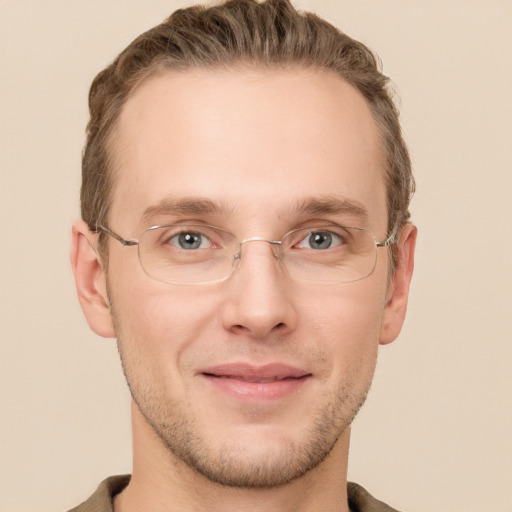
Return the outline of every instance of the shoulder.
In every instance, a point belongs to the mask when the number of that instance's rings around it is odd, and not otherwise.
[[[68,511],[69,512],[113,512],[113,506],[112,501],[113,497],[124,489],[128,484],[130,480],[130,475],[120,475],[118,476],[113,476],[106,479],[101,483],[93,494],[84,502],[80,505]]]
[[[349,482],[347,486],[349,505],[351,512],[398,512],[397,510],[380,501],[375,498],[361,486],[355,483]]]

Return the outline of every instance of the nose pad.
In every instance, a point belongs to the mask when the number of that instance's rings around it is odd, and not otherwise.
[[[245,239],[240,242],[239,250],[233,257],[232,265],[233,267],[233,273],[237,269],[241,261],[242,257],[242,251],[244,245],[250,242],[261,241],[270,244],[272,253],[277,262],[280,264],[283,258],[281,249],[282,241],[269,240],[259,237],[253,237]]]
[[[239,250],[233,257],[232,264],[233,269],[232,270],[234,273],[237,268],[241,259],[241,246]]]

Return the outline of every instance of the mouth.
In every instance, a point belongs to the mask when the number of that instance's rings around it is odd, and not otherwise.
[[[298,393],[308,380],[312,377],[311,373],[299,368],[279,363],[274,363],[261,366],[256,366],[245,364],[230,364],[220,365],[204,369],[198,372],[212,387],[221,392],[237,399],[256,401],[263,401],[274,400]]]

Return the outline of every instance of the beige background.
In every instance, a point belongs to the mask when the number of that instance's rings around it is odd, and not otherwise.
[[[418,186],[412,212],[420,231],[416,270],[408,319],[399,341],[383,349],[372,393],[354,426],[350,476],[399,509],[413,512],[452,511],[457,512],[512,511],[512,28],[512,2],[507,0],[452,0],[424,2],[405,0],[302,0],[295,5],[316,11],[375,49],[383,59],[385,71],[393,77],[401,97],[403,124],[413,157]],[[184,3],[176,1],[0,0],[1,218],[1,455],[0,511],[64,511],[86,497],[106,475],[130,471],[129,402],[113,341],[101,339],[89,331],[77,303],[68,258],[70,223],[77,217],[81,146],[87,117],[86,101],[89,82],[132,38]]]

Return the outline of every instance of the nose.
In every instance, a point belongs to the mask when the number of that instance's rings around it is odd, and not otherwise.
[[[258,238],[244,240],[241,247],[237,269],[226,283],[228,290],[228,298],[223,313],[223,322],[224,328],[233,333],[247,335],[255,339],[263,339],[271,335],[279,334],[283,335],[294,330],[296,326],[297,316],[292,299],[292,292],[289,279],[284,269],[279,263],[276,250],[277,244]]]

